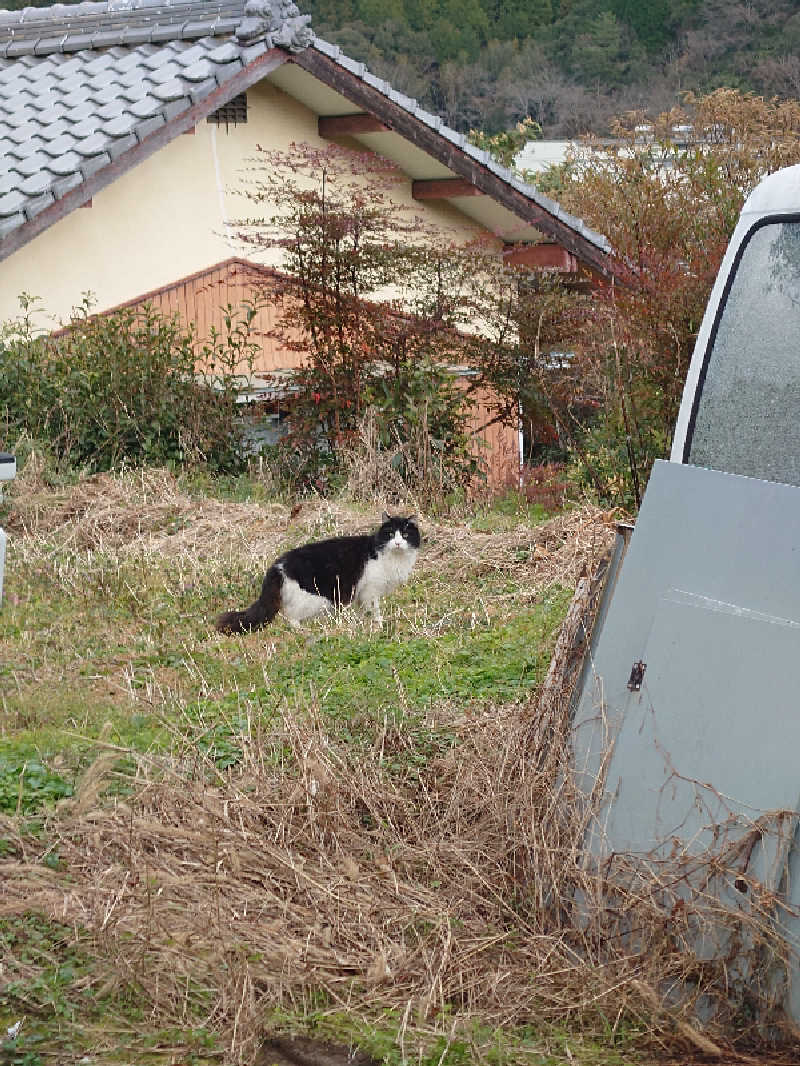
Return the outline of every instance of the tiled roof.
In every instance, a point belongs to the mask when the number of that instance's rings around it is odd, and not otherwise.
[[[143,159],[148,141],[159,148],[158,131],[185,114],[186,127],[266,73],[257,63],[275,47],[293,50],[307,46],[312,37],[305,17],[287,0],[229,0],[182,2],[167,0],[112,0],[0,12],[0,240],[9,254],[20,242],[9,238],[44,214],[71,191],[84,185],[87,199],[92,193],[89,179],[106,171],[112,181],[112,165],[130,152]]]

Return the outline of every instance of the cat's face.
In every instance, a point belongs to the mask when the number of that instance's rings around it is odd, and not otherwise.
[[[382,524],[377,535],[377,543],[379,548],[386,547],[406,550],[419,548],[421,539],[419,529],[413,517],[390,517],[384,513]]]

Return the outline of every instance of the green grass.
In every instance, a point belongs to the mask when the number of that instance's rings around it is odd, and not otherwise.
[[[171,561],[75,551],[46,540],[22,562],[10,550],[5,604],[0,614],[0,809],[15,810],[17,779],[27,762],[30,771],[21,806],[54,799],[91,755],[91,743],[108,722],[114,742],[140,750],[165,750],[172,742],[175,722],[250,714],[266,721],[284,706],[315,706],[336,728],[355,737],[369,734],[384,718],[423,720],[439,705],[522,699],[541,677],[547,663],[551,638],[569,599],[569,590],[554,588],[535,598],[505,573],[494,574],[488,586],[483,568],[465,572],[462,559],[455,573],[428,572],[421,566],[413,582],[390,601],[388,621],[380,630],[352,611],[298,634],[279,620],[266,630],[243,638],[222,638],[210,629],[221,607],[250,602],[261,578],[244,560],[182,560],[177,568]],[[57,756],[63,765],[47,784],[36,777]],[[288,540],[303,538],[294,530]]]
[[[92,957],[89,938],[80,931],[33,913],[0,918],[0,956],[5,963],[0,995],[0,1065],[5,1066],[45,1066],[51,1062],[63,1066],[84,1062],[132,1063],[160,1066],[171,1060],[167,1049],[180,1047],[183,1062],[199,1065],[218,1060],[219,1045],[216,1036],[190,1016],[182,1029],[161,1028],[147,1023],[135,983],[129,983]],[[21,1021],[17,1037],[8,1037],[8,1028]]]
[[[270,1029],[276,1034],[301,1035],[346,1048],[355,1046],[386,1066],[403,1066],[410,1062],[423,1066],[470,1066],[475,1063],[499,1066],[632,1066],[635,1060],[624,1050],[637,1035],[626,1020],[615,1027],[609,1024],[602,1034],[584,1032],[557,1026],[527,1026],[489,1027],[474,1018],[469,1019],[441,1016],[433,1023],[409,1026],[397,1013],[385,1011],[368,1018],[360,1018],[334,1008],[312,1009],[301,1018],[275,1010],[269,1018]]]

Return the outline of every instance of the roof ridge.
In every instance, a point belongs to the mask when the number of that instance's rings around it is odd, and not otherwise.
[[[83,0],[76,4],[58,3],[48,7],[13,10],[0,9],[0,53],[15,57],[29,54],[44,55],[56,52],[69,52],[84,48],[146,43],[150,40],[190,39],[205,36],[235,36],[244,44],[267,39],[269,45],[297,51],[308,46],[313,39],[309,15],[302,15],[294,3],[288,0]]]

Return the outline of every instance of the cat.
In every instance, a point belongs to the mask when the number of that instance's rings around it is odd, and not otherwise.
[[[421,541],[420,532],[414,517],[392,517],[384,513],[381,526],[372,534],[337,537],[304,545],[287,551],[274,562],[264,578],[259,598],[248,609],[223,613],[216,620],[216,629],[223,633],[241,633],[260,628],[273,620],[280,611],[293,627],[324,612],[355,602],[367,607],[377,622],[382,622],[379,599],[407,581],[416,560]]]

